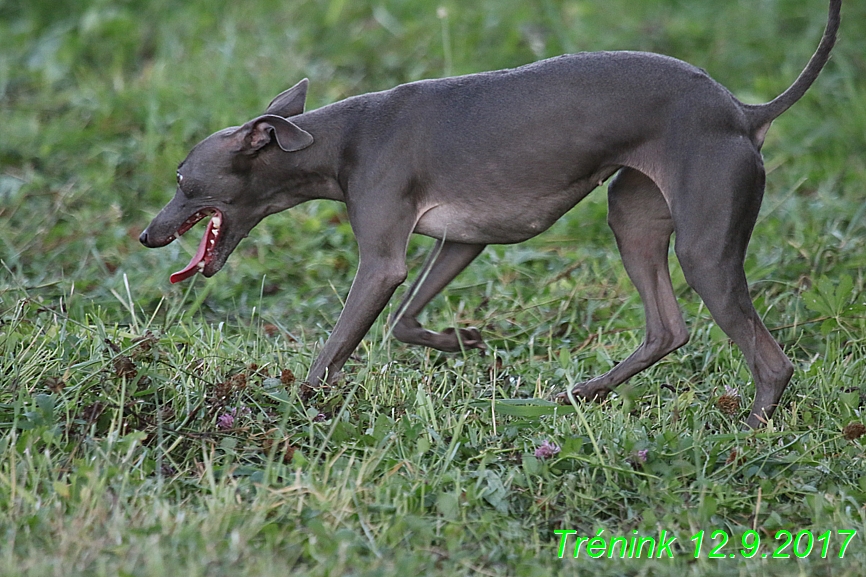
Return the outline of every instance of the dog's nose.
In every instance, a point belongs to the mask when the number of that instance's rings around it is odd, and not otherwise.
[[[148,245],[147,235],[147,231],[146,229],[139,235],[139,240],[141,244],[147,247]]]

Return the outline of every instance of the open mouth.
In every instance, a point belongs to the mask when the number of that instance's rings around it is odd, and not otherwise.
[[[215,247],[220,236],[220,228],[222,224],[222,213],[214,208],[207,208],[195,213],[182,224],[176,233],[175,237],[181,236],[188,231],[197,223],[209,215],[213,215],[207,226],[206,231],[200,243],[196,253],[186,267],[170,276],[170,282],[174,284],[187,279],[199,272],[203,272],[206,265],[212,261]]]

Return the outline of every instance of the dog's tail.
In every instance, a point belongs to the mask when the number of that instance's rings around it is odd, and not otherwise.
[[[835,44],[841,17],[840,15],[842,0],[830,0],[828,21],[822,38],[815,52],[802,72],[792,85],[775,99],[767,103],[758,105],[745,105],[745,110],[751,124],[753,137],[759,146],[763,143],[766,134],[773,120],[779,116],[799,100],[813,83],[829,59],[831,51]]]

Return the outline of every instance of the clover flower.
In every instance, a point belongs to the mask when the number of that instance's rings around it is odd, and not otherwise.
[[[547,440],[545,440],[541,445],[536,448],[535,453],[535,457],[544,459],[552,457],[556,455],[561,451],[560,447],[553,443]]]
[[[235,418],[234,414],[234,410],[230,411],[221,415],[217,418],[217,427],[222,430],[231,429],[234,425]]]
[[[217,427],[222,430],[225,430],[233,428],[235,424],[236,417],[243,414],[250,414],[251,410],[247,407],[241,407],[240,409],[236,408],[232,408],[217,417]]]
[[[739,412],[740,408],[741,398],[739,391],[735,387],[725,386],[725,392],[717,399],[716,403],[721,412],[729,416],[736,416]]]

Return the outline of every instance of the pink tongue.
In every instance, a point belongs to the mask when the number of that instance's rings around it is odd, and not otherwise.
[[[186,267],[180,271],[173,273],[170,277],[170,282],[173,284],[187,279],[195,275],[198,271],[199,262],[203,262],[208,246],[208,242],[212,235],[213,219],[208,222],[207,228],[196,253]]]

